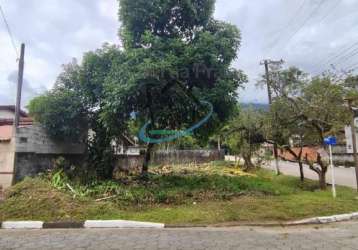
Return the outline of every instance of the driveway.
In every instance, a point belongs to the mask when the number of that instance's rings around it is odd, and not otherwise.
[[[13,249],[90,249],[96,250],[107,249],[122,249],[126,250],[137,249],[144,249],[148,250],[161,249],[219,250],[230,249],[242,249],[246,250],[251,249],[273,249],[277,250],[282,249],[323,249],[327,250],[348,249],[358,249],[358,222],[350,222],[348,223],[337,224],[322,226],[287,227],[289,228],[277,227],[272,228],[254,227],[222,228],[196,228],[174,229],[138,229],[134,230],[128,229],[89,229],[67,230],[17,230],[13,231],[7,230],[0,230],[0,249],[4,250]]]
[[[335,172],[336,180],[337,185],[345,186],[349,187],[356,188],[356,184],[355,169],[353,168],[335,168]],[[296,176],[300,176],[299,173],[299,168],[297,163],[288,162],[284,161],[280,161],[280,164],[279,162],[281,172],[285,174],[286,175]],[[306,178],[314,180],[318,180],[318,176],[317,175],[314,171],[310,170],[308,166],[306,165],[304,166],[304,170],[305,178]],[[275,170],[275,165],[273,160],[270,164],[263,166],[266,168],[273,170]],[[331,171],[330,168],[327,174],[327,182],[331,184]]]

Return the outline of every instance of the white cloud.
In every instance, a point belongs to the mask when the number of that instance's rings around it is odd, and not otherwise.
[[[239,91],[243,101],[254,101],[263,102],[267,101],[266,90],[256,90],[255,85],[258,75],[263,73],[263,67],[259,65],[260,60],[269,57],[273,59],[284,59],[290,64],[294,64],[311,73],[323,61],[343,48],[358,41],[358,33],[356,33],[358,8],[357,0],[327,0],[312,18],[308,20],[292,39],[289,39],[308,17],[321,0],[306,0],[302,10],[298,12],[302,0],[217,0],[216,6],[215,17],[232,23],[238,26],[242,33],[242,46],[234,66],[244,70],[248,74],[250,81],[245,91]],[[118,10],[117,0],[11,0],[1,2],[17,42],[25,42],[27,47],[26,56],[25,78],[28,82],[29,90],[33,95],[39,89],[48,88],[52,86],[61,69],[62,64],[70,62],[73,57],[80,59],[84,52],[98,48],[105,42],[120,43],[117,36],[119,25],[117,14]],[[0,24],[0,94],[0,104],[13,99],[13,83],[7,79],[17,70],[16,58],[2,21]],[[358,61],[358,56],[342,63],[342,67]]]
[[[10,39],[5,32],[0,30],[0,101],[1,101],[5,104],[13,104],[14,96],[11,90],[12,90],[12,86],[9,84],[8,80],[8,76],[10,72],[13,72],[17,70],[16,54],[12,46],[11,45]]]
[[[15,0],[3,2],[3,6],[14,35],[17,39],[16,43],[24,42],[26,45],[25,68],[24,76],[27,82],[27,90],[29,94],[24,93],[24,105],[33,96],[51,87],[54,83],[57,76],[61,70],[61,65],[70,62],[73,57],[81,58],[84,52],[98,48],[105,42],[118,42],[117,33],[118,27],[118,23],[115,18],[117,6],[117,0],[104,0],[98,1],[78,0],[74,1],[70,0],[28,0],[26,1]],[[0,94],[0,104],[10,101],[7,96],[14,96],[14,73],[17,69],[16,62],[10,67],[10,62],[16,60],[7,36],[5,28],[0,21],[0,58],[7,58],[0,61],[0,93],[6,93],[6,97]]]
[[[102,1],[98,1],[98,5],[100,12],[100,13],[102,16],[116,21],[118,18],[118,6],[117,1],[107,0],[100,0]]]

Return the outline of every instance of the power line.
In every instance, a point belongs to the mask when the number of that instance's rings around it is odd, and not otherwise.
[[[332,61],[328,64],[331,65],[338,66],[347,62],[347,60],[352,58],[353,57],[358,54],[358,50],[357,48],[353,50],[346,54],[347,53],[342,53],[344,54],[340,55],[336,58],[340,59],[335,61],[337,62]]]
[[[347,60],[352,58],[357,55],[358,55],[358,49],[356,49],[352,51],[348,54],[342,57],[336,64],[336,65],[340,65],[347,62]]]
[[[297,20],[297,16],[300,13],[304,8],[307,2],[306,0],[303,0],[301,4],[298,8],[296,12],[295,12],[297,15],[292,15],[294,16],[286,23],[288,24],[284,26],[284,27],[277,31],[273,33],[271,33],[271,36],[275,36],[277,33],[278,35],[275,40],[271,42],[269,46],[270,50],[270,52],[279,41],[281,37],[281,33],[283,32],[293,24],[294,24],[294,21]]]
[[[353,64],[347,67],[346,70],[348,71],[353,70],[357,70],[358,68],[358,63],[354,63],[356,64]]]
[[[343,60],[347,58],[347,59],[355,55],[356,55],[357,50],[356,46],[358,46],[358,42],[356,42],[351,45],[344,46],[343,48],[336,53],[326,59],[323,63],[318,63],[324,66],[323,67],[328,64],[330,65],[334,63],[332,62],[339,60],[337,64],[341,64]],[[322,66],[317,66],[315,71],[321,71]]]
[[[333,10],[335,10],[336,7],[340,4],[342,0],[337,0],[334,4],[334,6],[333,4],[331,9],[330,7],[330,9],[324,17],[323,15],[323,17],[318,23],[320,24],[331,14]]]
[[[334,71],[339,72],[339,71],[344,72],[356,71],[358,68],[358,63],[356,62],[348,66],[344,67],[337,67],[343,63],[343,61],[336,64],[330,64],[330,66]],[[348,59],[352,58],[356,55],[358,55],[358,49],[354,54],[350,55],[351,56],[346,59]],[[312,74],[314,75],[318,75],[325,71],[317,71]]]
[[[285,26],[280,29],[276,31],[272,34],[271,35],[279,34],[280,36],[280,33],[284,31],[292,25],[290,24],[293,24],[296,19],[296,15],[293,15],[291,19],[287,22]],[[302,12],[301,11],[305,6],[307,0],[303,0],[299,7],[298,8],[294,13],[298,14],[298,13]]]
[[[290,39],[288,39],[286,44],[288,44],[292,39],[306,24],[314,15],[318,11],[325,1],[323,0],[321,0],[314,10],[311,13],[304,21],[300,27],[288,38]]]
[[[296,36],[296,35],[306,24],[317,12],[325,2],[325,0],[321,0],[309,15],[305,19],[301,24],[292,34],[286,41],[286,46],[292,39],[292,38]],[[280,37],[278,37],[272,44],[270,47],[271,47],[271,51],[275,45],[273,44],[277,44],[280,40]],[[304,6],[303,4],[302,9]]]
[[[337,53],[333,53],[325,59],[320,61],[316,67],[315,66],[314,71],[320,71],[320,70],[322,67],[322,66],[319,65],[323,65],[323,67],[326,65],[333,61],[342,57],[349,51],[352,49],[355,50],[354,47],[356,47],[358,44],[358,42],[356,42],[350,45],[349,44],[340,49]]]
[[[347,46],[341,50],[335,55],[332,57],[331,57],[322,64],[325,64],[329,63],[329,62],[344,56],[345,54],[355,47],[358,46],[358,42],[355,42],[355,43],[348,47]],[[355,50],[354,48],[353,52]]]
[[[14,39],[8,22],[6,18],[5,14],[1,5],[0,6],[0,12],[2,16],[3,20],[7,30],[7,32],[9,36],[13,47],[17,58],[18,60],[19,56],[18,49],[17,50],[16,44]]]

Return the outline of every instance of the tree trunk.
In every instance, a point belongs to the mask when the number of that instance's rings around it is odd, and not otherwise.
[[[141,175],[143,178],[147,178],[148,176],[148,171],[151,158],[151,155],[155,144],[149,143],[147,147],[147,148],[144,159],[142,167]]]
[[[275,161],[276,171],[278,176],[282,174],[281,173],[279,165],[279,161],[278,152],[277,144],[275,141],[274,146],[274,155]]]
[[[304,173],[302,161],[303,147],[301,143],[300,150],[300,151],[297,158],[299,166],[300,172],[300,178],[301,182],[304,182]]]
[[[253,163],[252,164],[251,156],[249,155],[243,155],[244,161],[244,171],[247,172],[251,171],[251,170],[255,169],[255,167]]]
[[[321,190],[326,190],[327,186],[326,181],[326,172],[322,171],[319,175],[319,185]]]
[[[318,152],[317,157],[317,162],[319,165],[321,169],[320,176],[320,186],[321,190],[326,190],[327,186],[326,179],[326,174],[328,169],[328,165],[325,164],[322,160],[322,158],[320,154]]]
[[[326,181],[326,174],[328,169],[327,165],[323,162],[320,154],[318,152],[317,157],[316,163],[321,167],[319,168],[313,165],[315,163],[308,160],[308,156],[306,153],[305,160],[307,164],[308,164],[310,169],[317,173],[319,178],[319,185],[321,190],[326,190],[327,186]]]
[[[301,182],[304,182],[304,177],[305,179],[304,175],[303,164],[301,160],[299,160],[298,165],[299,163],[300,177]]]
[[[290,147],[286,147],[286,149],[295,159],[298,163],[299,164],[300,178],[301,182],[305,181],[304,180],[304,175],[303,168],[302,157],[303,147],[300,148],[300,150],[299,154],[296,154]]]

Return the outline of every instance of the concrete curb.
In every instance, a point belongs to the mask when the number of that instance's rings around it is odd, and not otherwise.
[[[358,212],[354,213],[337,215],[322,217],[317,217],[300,220],[288,222],[281,222],[259,223],[228,223],[213,225],[177,225],[172,224],[170,225],[165,225],[165,228],[182,228],[205,227],[235,227],[242,226],[265,227],[282,227],[293,226],[306,225],[325,224],[355,220],[358,220]]]
[[[8,221],[0,222],[0,228],[3,229],[67,229],[74,228],[72,229],[87,228],[129,228],[127,229],[134,228],[164,228],[165,226],[164,224],[158,223],[143,222],[120,220],[85,220],[87,221],[73,222],[53,222],[31,221]]]
[[[43,227],[43,222],[41,221],[6,221],[1,223],[1,228],[4,229],[42,229]]]
[[[84,224],[84,228],[164,228],[164,224],[157,223],[141,222],[132,221],[118,220],[86,220]]]
[[[317,217],[303,220],[285,223],[285,225],[293,225],[312,224],[327,224],[336,222],[340,222],[354,220],[358,219],[358,213],[352,213],[348,214],[344,214],[329,216],[321,217]]]
[[[235,223],[219,225],[174,225],[158,223],[144,222],[121,220],[90,220],[75,222],[53,222],[31,221],[8,221],[0,222],[0,229],[72,229],[77,229],[84,228],[88,229],[95,228],[118,228],[125,229],[152,228],[156,229],[171,228],[178,228],[219,227],[251,226],[273,227],[276,226],[295,226],[302,225],[325,224],[354,220],[358,220],[358,212],[353,213],[336,215],[331,216],[310,218],[291,222],[263,223]]]

